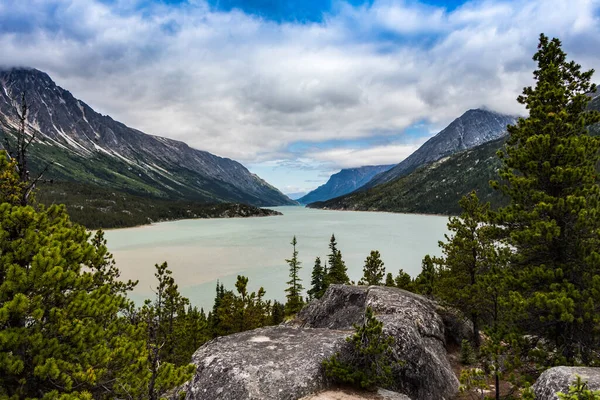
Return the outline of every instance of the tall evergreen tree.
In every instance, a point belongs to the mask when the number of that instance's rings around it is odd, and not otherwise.
[[[337,243],[334,234],[332,234],[329,245],[330,253],[328,256],[329,264],[329,268],[327,274],[327,286],[330,284],[349,284],[350,280],[347,274],[347,268],[343,260],[341,251],[337,247]]]
[[[319,257],[316,257],[315,262],[312,273],[311,282],[311,289],[308,290],[309,300],[321,298],[325,292],[326,288],[326,282],[325,284],[326,276],[326,269],[321,265],[321,261]]]
[[[363,276],[359,282],[359,285],[380,285],[383,283],[383,279],[385,275],[385,271],[384,262],[381,260],[379,251],[375,250],[372,250],[369,256],[365,259],[365,263],[363,269]]]
[[[180,381],[185,381],[187,376],[189,377],[194,370],[193,366],[175,369],[171,368],[174,362],[181,362],[184,366],[192,360],[176,360],[174,352],[179,342],[185,340],[184,332],[177,332],[177,324],[185,314],[185,307],[188,301],[179,294],[178,288],[166,262],[155,265],[156,270],[155,274],[158,284],[155,292],[156,296],[154,301],[147,300],[142,311],[146,324],[148,334],[146,340],[150,373],[148,389],[148,399],[157,400],[165,389],[160,383],[163,374],[167,371],[173,371],[178,376]]]
[[[289,275],[290,279],[287,283],[288,287],[285,291],[287,291],[285,309],[286,315],[293,315],[300,311],[304,305],[302,294],[303,287],[301,283],[301,279],[299,277],[299,271],[301,267],[301,263],[298,259],[298,252],[296,248],[297,240],[295,235],[291,243],[293,247],[293,254],[291,259],[285,259],[289,266]]]
[[[460,217],[450,217],[447,227],[452,236],[445,235],[446,242],[439,241],[444,257],[434,260],[440,265],[439,272],[439,279],[436,294],[440,299],[463,312],[471,321],[473,326],[474,344],[477,350],[480,346],[480,331],[482,323],[481,319],[484,308],[482,304],[486,297],[484,295],[485,288],[482,284],[482,277],[489,271],[495,249],[488,222],[489,203],[482,204],[474,191],[460,199],[459,204],[463,210]]]
[[[547,337],[554,343],[564,362],[573,363],[579,355],[587,362],[597,344],[600,313],[600,242],[598,236],[600,229],[600,191],[596,169],[599,159],[600,139],[589,136],[586,126],[600,121],[600,113],[585,110],[590,98],[585,94],[596,89],[591,82],[593,70],[582,72],[580,66],[567,58],[558,39],[551,39],[541,34],[537,52],[533,58],[538,64],[534,73],[535,87],[526,87],[517,100],[529,110],[529,115],[508,128],[509,136],[505,149],[499,153],[503,166],[500,172],[502,181],[492,183],[510,198],[510,204],[497,213],[497,223],[505,229],[506,242],[515,250],[510,264],[519,284],[518,305],[526,310],[531,317],[522,325],[527,332]]]

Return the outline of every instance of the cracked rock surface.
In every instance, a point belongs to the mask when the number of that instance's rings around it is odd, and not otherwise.
[[[558,393],[561,392],[567,394],[570,387],[576,379],[577,375],[581,377],[583,381],[587,382],[587,388],[593,391],[600,390],[600,368],[584,367],[570,367],[561,366],[547,369],[536,381],[533,387],[536,400],[559,400]]]
[[[325,379],[321,366],[322,361],[339,351],[346,351],[345,339],[353,333],[353,325],[362,323],[366,307],[370,306],[379,320],[383,322],[385,331],[395,338],[394,350],[404,365],[394,370],[394,385],[390,389],[416,400],[448,400],[457,392],[459,383],[451,369],[445,348],[446,328],[443,318],[436,311],[437,305],[424,297],[396,288],[336,285],[331,285],[321,300],[313,301],[299,313],[296,319],[283,325],[258,329],[215,339],[200,347],[193,356],[193,361],[198,367],[194,378],[182,388],[186,393],[186,399],[221,400],[294,400],[332,388],[332,384]]]

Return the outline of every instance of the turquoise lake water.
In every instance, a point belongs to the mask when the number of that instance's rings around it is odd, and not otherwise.
[[[291,239],[297,235],[299,258],[302,262],[301,277],[306,290],[310,287],[310,277],[315,257],[320,256],[323,262],[328,254],[329,237],[334,233],[347,266],[350,279],[358,281],[362,275],[364,260],[372,250],[379,250],[387,271],[396,275],[400,267],[413,276],[420,272],[422,258],[427,254],[439,255],[438,241],[443,239],[446,229],[447,217],[410,214],[399,214],[372,212],[351,212],[307,209],[302,207],[277,207],[283,216],[252,218],[185,220],[161,223],[148,226],[107,231],[108,247],[114,255],[124,279],[137,279],[141,281],[131,297],[138,301],[152,297],[155,284],[154,265],[167,260],[183,295],[189,298],[193,304],[208,309],[212,307],[217,279],[233,290],[237,275],[249,276],[249,287],[253,292],[261,286],[266,289],[266,298],[284,300],[285,283],[288,279],[288,267],[284,260],[292,255]]]

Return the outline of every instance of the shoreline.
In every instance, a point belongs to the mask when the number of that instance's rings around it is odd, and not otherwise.
[[[428,216],[447,217],[451,217],[455,215],[450,214],[425,213],[413,212],[399,212],[379,210],[353,210],[343,209],[321,208],[314,208],[306,206],[303,207],[308,208],[314,210],[328,211],[347,212],[354,212],[377,213],[393,214],[406,215],[413,215]]]
[[[137,228],[146,227],[150,227],[162,223],[182,221],[189,220],[204,220],[223,219],[246,218],[261,218],[282,216],[283,214],[274,210],[268,209],[264,209],[274,212],[273,214],[261,215],[236,216],[218,217],[209,217],[205,218],[201,217],[195,218],[180,218],[168,219],[157,221],[153,221],[149,223],[129,226],[120,227],[108,228],[86,229],[91,232],[101,230],[105,232],[108,231]]]
[[[131,226],[112,228],[107,228],[89,229],[89,231],[96,231],[101,229],[103,231],[111,231],[134,228],[149,227],[164,223],[191,220],[189,221],[198,220],[231,219],[234,218],[261,218],[283,216],[284,214],[278,211],[269,209],[276,212],[276,214],[266,215],[255,215],[245,216],[223,217],[195,218],[179,218],[156,221],[150,223]],[[313,208],[300,205],[297,206],[291,205],[275,207],[295,207],[304,208],[317,211],[351,212],[358,213],[376,213],[402,215],[410,215],[430,217],[444,217],[448,218],[454,216],[446,214],[399,212],[375,210],[349,210],[341,209],[319,208]]]

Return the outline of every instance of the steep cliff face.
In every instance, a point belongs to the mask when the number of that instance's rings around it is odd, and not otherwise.
[[[357,168],[343,169],[329,178],[328,182],[298,199],[301,204],[309,204],[316,201],[324,201],[350,193],[366,184],[375,176],[390,169],[394,165],[384,165],[380,166],[365,166]]]
[[[430,139],[411,155],[388,171],[376,176],[362,188],[367,189],[393,180],[406,175],[420,167],[461,151],[472,148],[499,138],[505,135],[507,125],[512,124],[516,121],[516,117],[500,114],[490,111],[479,109],[466,111],[461,117],[454,120],[450,125]]]
[[[8,135],[18,126],[15,104],[24,92],[29,106],[28,129],[30,133],[36,132],[44,140],[36,145],[32,153],[38,164],[50,161],[55,162],[50,174],[59,179],[85,182],[122,189],[141,194],[149,194],[169,198],[182,198],[206,201],[246,202],[255,205],[278,205],[295,204],[289,198],[235,161],[192,148],[183,142],[146,134],[96,112],[84,102],[73,97],[70,92],[56,85],[48,75],[35,69],[12,69],[0,71],[0,125]]]

